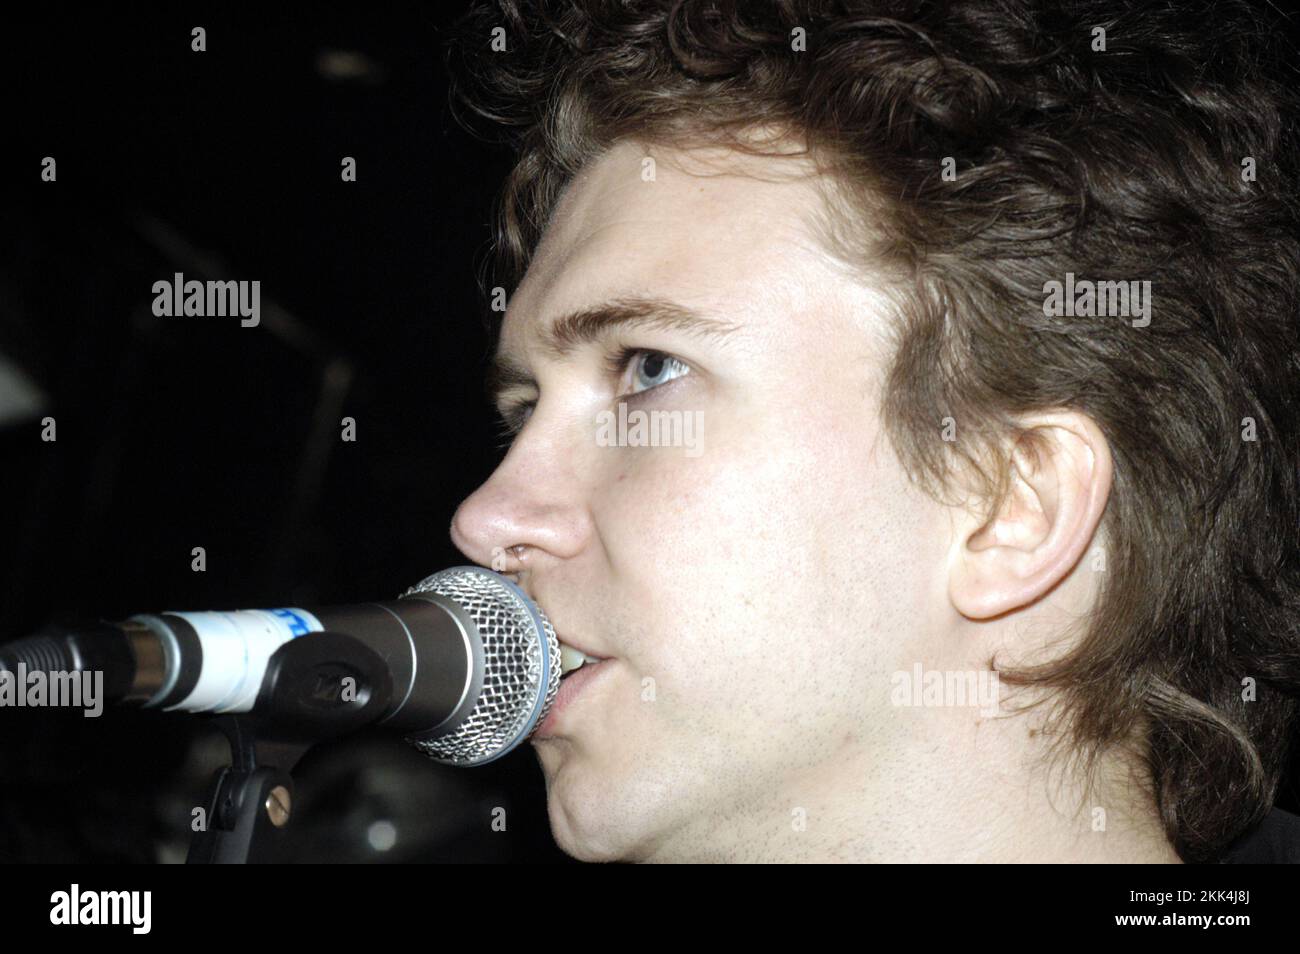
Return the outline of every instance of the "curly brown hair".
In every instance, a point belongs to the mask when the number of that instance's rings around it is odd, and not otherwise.
[[[1103,751],[1136,751],[1168,837],[1184,861],[1210,861],[1267,813],[1276,794],[1300,691],[1300,321],[1300,212],[1296,98],[1278,23],[1244,2],[1179,3],[892,0],[574,0],[566,2],[502,0],[475,8],[458,24],[447,49],[454,105],[473,129],[481,116],[518,155],[497,207],[497,282],[517,284],[562,190],[578,169],[618,140],[719,144],[754,152],[753,127],[794,129],[836,185],[833,250],[897,292],[896,349],[884,409],[890,437],[913,476],[937,494],[949,487],[957,465],[980,476],[992,508],[1004,490],[1000,477],[1024,414],[1068,406],[1092,416],[1111,444],[1115,477],[1103,524],[1109,563],[1097,605],[1073,650],[1047,665],[1001,675],[1006,682],[1049,689],[1065,750],[1093,767]],[[1150,280],[1156,307],[1146,327],[1111,317],[1044,321],[1044,290],[1067,276]],[[954,417],[963,441],[940,440],[940,417]]]

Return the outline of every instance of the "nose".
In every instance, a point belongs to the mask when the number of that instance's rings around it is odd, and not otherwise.
[[[533,454],[518,441],[500,466],[478,489],[461,503],[452,520],[450,533],[453,544],[471,560],[500,572],[518,572],[549,560],[563,560],[577,555],[590,537],[591,520],[580,495],[579,482],[549,455]]]

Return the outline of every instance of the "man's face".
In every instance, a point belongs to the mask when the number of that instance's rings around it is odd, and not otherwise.
[[[950,613],[943,570],[951,533],[944,510],[909,484],[883,433],[878,401],[887,356],[883,298],[827,255],[808,223],[822,201],[812,180],[790,177],[792,160],[709,154],[653,149],[623,142],[589,165],[566,191],[506,314],[498,356],[521,373],[500,395],[503,407],[536,402],[502,464],[455,514],[452,539],[473,560],[488,565],[501,550],[522,545],[521,583],[551,617],[562,640],[608,658],[534,745],[545,773],[553,833],[563,849],[584,860],[752,857],[769,836],[790,832],[826,789],[848,785],[864,811],[883,798],[880,780],[905,768],[918,729],[889,707],[890,674],[935,657]],[[548,329],[564,314],[642,296],[669,301],[711,323],[700,330],[675,322],[605,325],[594,340],[575,333],[561,349],[547,344]],[[639,446],[601,434],[602,411],[616,423],[620,401],[632,411],[671,411],[695,417],[694,446]],[[645,349],[623,368],[610,366],[625,349]],[[647,154],[655,158],[654,180],[643,177]]]

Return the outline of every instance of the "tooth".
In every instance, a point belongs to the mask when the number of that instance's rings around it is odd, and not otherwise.
[[[567,645],[561,644],[561,664],[562,674],[566,674],[571,671],[580,667],[587,661],[587,657],[581,652]]]

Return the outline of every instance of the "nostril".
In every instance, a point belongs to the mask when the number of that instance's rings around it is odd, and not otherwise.
[[[495,571],[504,575],[517,577],[518,573],[523,570],[525,545],[517,545],[506,548],[499,546],[492,546],[491,563],[491,568]]]

